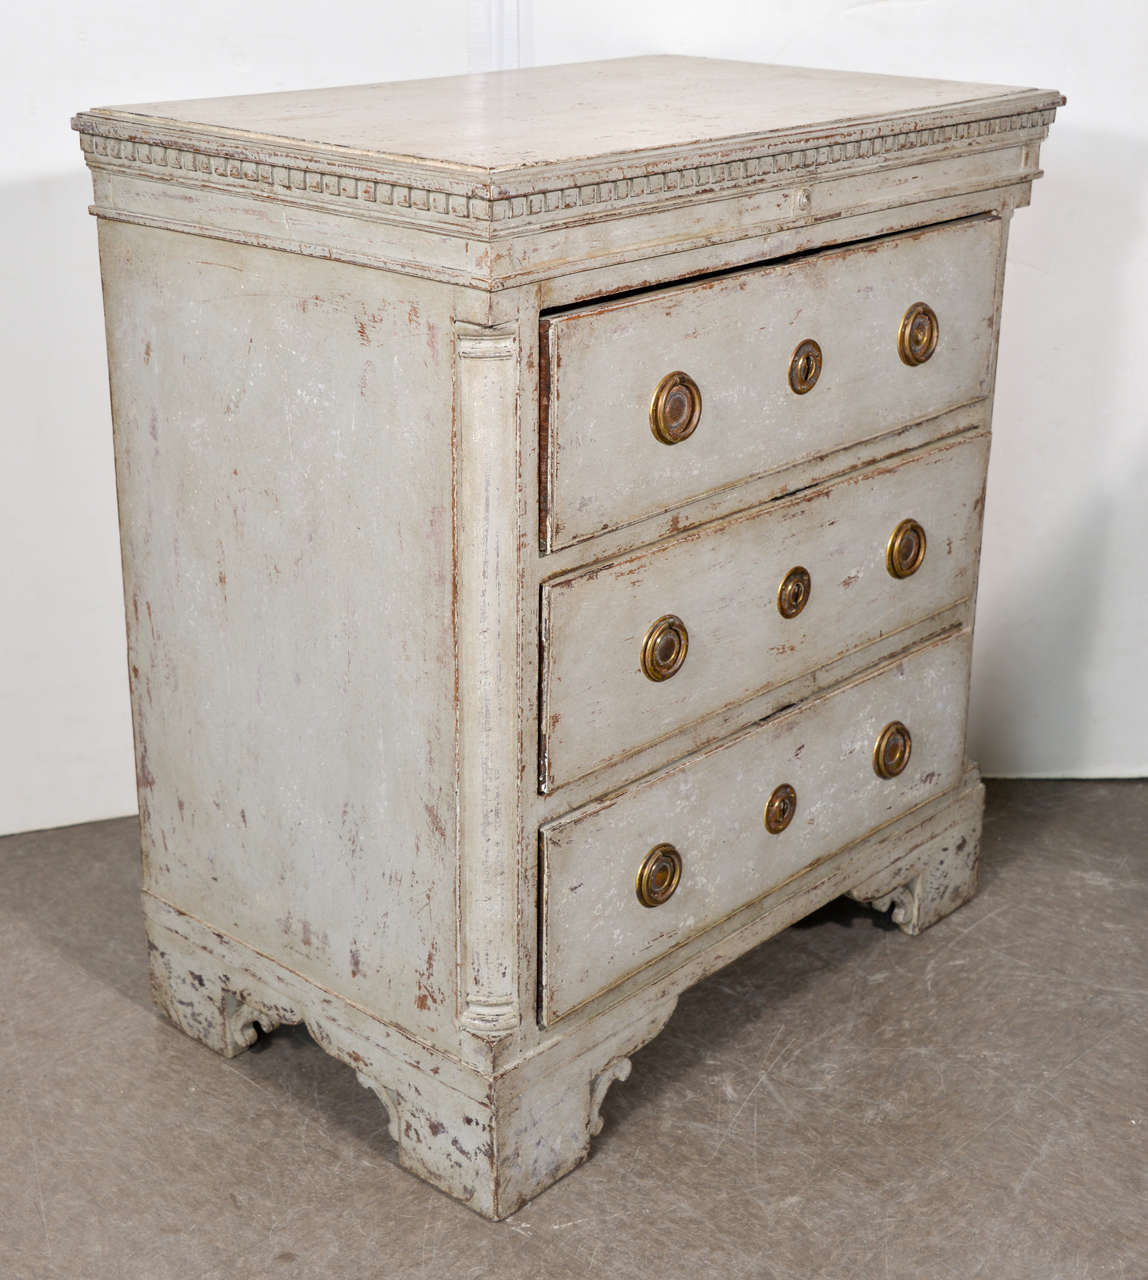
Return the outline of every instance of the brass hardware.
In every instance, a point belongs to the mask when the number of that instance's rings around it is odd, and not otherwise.
[[[801,342],[793,352],[789,366],[789,385],[796,394],[804,394],[811,390],[818,380],[822,369],[822,352],[818,343],[810,338]]]
[[[879,777],[889,779],[898,776],[907,766],[911,752],[911,736],[906,726],[898,721],[892,721],[882,731],[875,745],[873,757],[873,767]]]
[[[662,378],[655,391],[650,405],[650,423],[653,434],[662,444],[673,445],[686,440],[695,430],[699,422],[702,409],[702,399],[700,390],[692,378],[680,371],[674,371]]]
[[[642,671],[650,681],[660,682],[671,678],[681,667],[685,660],[688,648],[688,633],[684,622],[675,615],[665,615],[654,622],[647,631],[642,647],[641,656]]]
[[[797,800],[795,788],[788,784],[781,784],[774,789],[766,805],[764,812],[764,823],[767,831],[773,834],[780,834],[791,822],[796,812]]]
[[[886,563],[889,574],[895,578],[902,579],[909,577],[919,569],[925,557],[926,551],[926,536],[923,528],[915,519],[905,519],[895,528],[888,541],[886,551]]]
[[[682,869],[682,858],[673,845],[666,843],[660,843],[652,848],[645,857],[639,869],[636,880],[636,891],[639,900],[644,907],[656,907],[665,903],[675,892],[680,881]]]
[[[777,605],[779,612],[783,618],[790,619],[800,614],[808,602],[811,592],[811,578],[805,567],[797,566],[787,573],[778,590]]]
[[[898,351],[901,359],[907,366],[918,366],[929,360],[936,350],[939,337],[939,323],[935,313],[925,302],[916,302],[909,307],[902,320],[898,337]]]

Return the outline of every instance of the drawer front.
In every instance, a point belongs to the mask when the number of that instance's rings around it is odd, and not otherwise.
[[[559,314],[544,323],[543,345],[548,364],[541,389],[546,455],[543,503],[546,545],[557,548],[674,507],[718,489],[848,445],[985,396],[990,388],[1001,223],[984,216]],[[910,366],[899,356],[899,334],[908,308],[921,301],[933,309],[940,329],[934,352],[923,362]],[[662,420],[676,444],[662,443],[651,428],[652,401],[663,377],[678,370],[690,376],[701,395],[701,412],[693,431],[690,392],[670,392]],[[821,372],[810,389],[799,394],[790,385],[791,357],[806,339],[819,344]],[[809,365],[794,370],[799,387],[814,372]]]
[[[958,784],[964,764],[964,737],[971,636],[963,631],[917,650],[819,698],[680,763],[649,780],[543,827],[543,1014],[552,1022],[814,865]],[[680,881],[669,900],[650,908],[638,899],[638,878],[647,855],[661,845],[670,845],[681,858]],[[878,777],[874,762],[875,744],[893,721],[907,727],[911,741],[907,764],[897,777]],[[765,828],[765,811],[771,797],[781,786],[792,788],[796,803],[789,823],[776,834]]]
[[[551,580],[542,587],[542,790],[552,790],[757,693],[776,687],[942,611],[974,593],[989,435],[976,432],[912,453],[602,565]],[[925,534],[925,557],[912,575],[898,579],[889,572],[888,546],[895,529],[909,519],[917,521]],[[674,625],[684,629],[685,656],[675,673],[657,680],[646,673],[651,646],[673,663]],[[783,604],[793,609],[792,570],[806,571],[805,603],[794,616],[783,616]]]

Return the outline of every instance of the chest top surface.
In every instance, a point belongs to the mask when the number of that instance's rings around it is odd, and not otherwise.
[[[746,140],[789,139],[808,134],[857,133],[885,119],[959,119],[982,115],[986,106],[1004,109],[1056,104],[1059,94],[1028,88],[791,67],[682,56],[649,56],[471,75],[332,88],[97,108],[90,117],[158,126],[164,124],[197,132],[354,152],[395,161],[412,160],[458,171],[495,173],[538,166],[573,165],[588,159]]]
[[[254,95],[94,108],[73,119],[94,176],[97,214],[495,288],[559,277],[573,264],[639,259],[872,210],[1029,183],[1038,173],[1038,147],[1063,100],[1058,91],[777,66],[693,57],[651,56],[444,78]],[[488,252],[479,241],[513,242]],[[592,242],[576,234],[593,223]]]

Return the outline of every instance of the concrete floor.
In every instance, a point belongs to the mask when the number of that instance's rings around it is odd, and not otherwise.
[[[346,1068],[323,1055],[302,1030],[282,1030],[230,1064],[182,1036],[151,1010],[136,885],[136,822],[124,820],[0,839],[0,1276],[5,1280],[222,1280],[228,1278],[636,1277],[967,1280],[1145,1280],[1148,1267],[1148,782],[1022,782],[990,785],[980,897],[919,939],[907,938],[861,908],[840,901],[685,994],[666,1032],[635,1057],[632,1079],[610,1091],[591,1160],[502,1225],[487,1223],[397,1167],[380,1108]]]

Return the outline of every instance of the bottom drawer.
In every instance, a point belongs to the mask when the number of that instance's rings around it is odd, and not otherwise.
[[[905,654],[844,685],[683,760],[660,773],[542,826],[542,1017],[547,1024],[555,1021],[810,867],[957,785],[963,768],[971,635],[964,630]],[[908,730],[908,760],[899,760],[905,741],[895,725]],[[884,733],[883,772],[878,772],[878,743]]]

